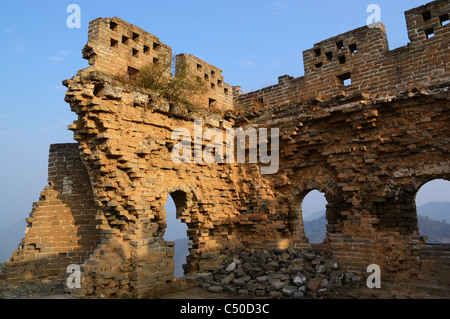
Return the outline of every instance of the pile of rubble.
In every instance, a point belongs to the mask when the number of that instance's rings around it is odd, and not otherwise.
[[[243,297],[296,298],[333,298],[333,292],[344,286],[355,288],[359,287],[363,281],[362,274],[340,271],[337,263],[325,253],[313,250],[307,250],[281,249],[276,248],[269,250],[257,250],[241,249],[230,251],[230,255],[218,269],[206,281],[201,284],[202,288],[214,293],[231,293]]]

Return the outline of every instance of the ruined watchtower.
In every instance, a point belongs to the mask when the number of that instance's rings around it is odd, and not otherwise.
[[[425,263],[420,254],[426,240],[419,235],[414,197],[421,185],[434,178],[450,179],[449,141],[450,29],[448,24],[450,8],[449,0],[439,0],[405,12],[410,44],[391,51],[383,24],[359,28],[317,43],[303,53],[305,73],[303,77],[280,76],[278,84],[246,94],[224,82],[221,70],[189,54],[179,55],[176,59],[178,70],[204,83],[208,89],[194,99],[195,108],[164,99],[158,92],[131,85],[128,81],[145,66],[169,58],[172,51],[156,37],[118,18],[96,19],[90,23],[88,42],[82,53],[91,65],[63,83],[68,89],[65,99],[79,118],[68,128],[73,131],[76,144],[50,146],[49,182],[28,219],[29,229],[18,250],[13,254],[1,279],[7,283],[34,279],[63,281],[67,264],[82,264],[83,279],[82,296],[119,296],[146,297],[174,287],[173,268],[174,243],[164,240],[166,224],[164,206],[167,196],[171,194],[177,207],[177,217],[187,224],[191,246],[184,272],[191,274],[213,271],[225,257],[227,249],[239,246],[257,248],[295,248],[310,247],[303,228],[301,204],[306,194],[314,189],[324,192],[327,200],[327,237],[323,245],[344,270],[364,271],[369,264],[378,263],[386,275],[419,273]],[[201,120],[205,129],[212,128],[224,133],[227,128],[278,128],[280,132],[280,169],[274,174],[263,175],[258,168],[264,163],[176,163],[170,158],[174,143],[172,132],[178,128],[185,128],[195,137],[194,120]],[[178,76],[167,72],[168,77]]]

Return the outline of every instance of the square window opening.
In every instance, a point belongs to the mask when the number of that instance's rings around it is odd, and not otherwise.
[[[345,48],[344,47],[343,41],[338,41],[337,43],[336,41],[336,46],[338,50]]]
[[[120,42],[112,38],[110,40],[110,46],[116,48],[118,47],[118,42]]]
[[[201,64],[197,64],[197,71],[202,71],[202,65]]]
[[[217,100],[210,98],[209,99],[209,107],[216,107],[217,105]]]
[[[150,50],[150,47],[146,45],[143,46],[143,51],[145,54],[149,54]]]
[[[439,17],[441,25],[442,26],[448,25],[450,21],[449,18],[449,14],[444,14],[446,15],[442,15]]]
[[[346,73],[339,76],[337,76],[338,82],[345,87],[346,87],[352,84],[351,73],[349,72],[350,73]]]
[[[333,60],[333,53],[332,52],[328,52],[325,54],[327,58],[329,61]]]
[[[434,31],[434,29],[432,28],[425,30],[425,34],[427,39],[429,39],[435,36]]]
[[[211,83],[211,89],[213,89],[214,91],[215,87],[215,83]]]
[[[228,88],[224,88],[224,94],[227,95],[229,94],[229,89]]]
[[[351,53],[356,53],[358,51],[356,43],[349,45],[349,49]]]
[[[427,11],[422,13],[423,21],[426,21],[431,20],[431,11]]]
[[[346,63],[346,59],[345,55],[340,56],[338,58],[339,64],[344,64]]]
[[[158,64],[159,63],[159,59],[155,57],[153,57],[153,64]]]
[[[204,75],[204,79],[207,80],[209,80],[209,76],[206,72]]]
[[[135,42],[139,37],[139,34],[138,34],[134,32],[132,34],[132,38]]]
[[[223,81],[219,79],[218,78],[217,83],[220,87],[221,86],[223,85]]]
[[[160,43],[153,43],[153,49],[156,50],[160,48]]]
[[[132,56],[137,57],[139,56],[139,51],[137,49],[133,48],[132,49]]]
[[[319,48],[317,49],[315,49],[313,50],[315,57],[320,57],[321,55],[321,49]]]
[[[124,44],[128,44],[129,40],[129,38],[128,37],[123,35],[122,38],[122,43]]]
[[[134,79],[137,75],[139,72],[139,70],[131,67],[128,67],[127,72],[127,78],[130,79]]]
[[[118,24],[116,22],[110,21],[110,29],[115,31],[117,28]]]
[[[211,70],[211,76],[214,77],[215,77],[215,71]]]

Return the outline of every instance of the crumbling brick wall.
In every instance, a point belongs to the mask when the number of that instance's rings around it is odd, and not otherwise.
[[[33,280],[65,283],[67,265],[73,264],[81,265],[89,256],[100,242],[100,231],[95,227],[99,224],[96,219],[98,208],[95,204],[89,179],[86,170],[81,161],[77,144],[55,144],[50,147],[48,170],[48,179],[49,183],[40,194],[39,201],[33,204],[33,209],[26,221],[28,225],[23,239],[18,248],[6,263],[7,268],[1,276],[0,281],[16,283]]]
[[[139,69],[158,55],[150,50],[148,58],[140,53],[152,42],[160,43],[157,38],[117,18],[98,19],[91,23],[88,44],[83,53],[91,65],[63,84],[68,88],[65,99],[78,118],[70,127],[78,144],[80,157],[88,176],[91,206],[85,213],[96,218],[100,239],[95,250],[86,249],[82,262],[83,283],[82,296],[120,296],[145,297],[166,289],[173,281],[174,243],[164,239],[166,224],[164,207],[168,194],[172,196],[177,207],[177,217],[187,224],[191,247],[185,270],[187,274],[214,270],[226,256],[227,249],[238,246],[261,248],[310,247],[303,228],[301,205],[306,194],[314,189],[324,192],[327,200],[327,234],[325,245],[343,269],[361,272],[371,263],[380,264],[383,274],[418,271],[420,267],[420,245],[424,243],[418,232],[415,194],[425,182],[437,178],[450,179],[448,109],[450,74],[448,69],[449,49],[449,26],[442,23],[449,10],[448,1],[439,0],[406,13],[411,44],[389,52],[385,29],[381,24],[376,28],[363,27],[318,43],[304,52],[305,74],[302,78],[280,77],[279,84],[243,96],[238,87],[231,87],[223,82],[220,70],[190,55],[182,55],[178,57],[194,76],[215,75],[222,85],[221,99],[211,94],[197,109],[166,100],[157,93],[134,85],[125,79],[118,78],[116,73]],[[277,128],[280,132],[280,168],[275,174],[261,175],[262,163],[174,162],[172,152],[178,141],[171,134],[179,128],[187,129],[191,155],[206,148],[209,141],[195,142],[195,124],[201,120],[203,130],[212,127],[224,135],[229,128]],[[232,94],[235,111],[231,111],[225,89]],[[43,254],[39,251],[29,257],[34,264]],[[57,192],[64,192],[64,175],[58,175],[61,187]],[[216,108],[210,106],[210,99],[224,102]],[[136,42],[119,43],[120,35]],[[433,26],[434,38],[428,32]],[[37,249],[30,241],[29,249]],[[351,85],[344,83],[350,76]],[[17,255],[25,255],[23,248]]]

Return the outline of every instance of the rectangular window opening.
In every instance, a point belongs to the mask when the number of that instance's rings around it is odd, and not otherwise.
[[[134,32],[132,34],[132,38],[135,42],[139,37],[139,34],[138,34]]]
[[[344,64],[346,63],[346,59],[345,55],[340,56],[338,58],[339,64]]]
[[[336,41],[336,46],[338,50],[345,48],[344,47],[343,41],[338,41],[337,43]]]
[[[150,47],[146,45],[143,46],[143,51],[145,54],[149,54],[150,50]]]
[[[349,45],[349,49],[351,53],[356,53],[358,51],[356,43]]]
[[[209,80],[209,76],[206,72],[204,75],[204,79],[207,80]]]
[[[352,84],[351,75],[351,73],[350,72],[337,76],[338,82],[345,87],[346,87]]]
[[[202,65],[201,64],[197,64],[197,71],[202,71]]]
[[[425,30],[426,38],[429,39],[433,37],[434,37],[435,33],[434,35],[434,29],[432,28]]]
[[[221,86],[223,85],[223,81],[219,79],[218,78],[217,83],[220,87]]]
[[[214,77],[215,77],[215,71],[211,70],[211,76]]]
[[[441,25],[442,26],[448,25],[450,21],[449,18],[449,14],[444,14],[446,15],[443,15],[439,17]]]
[[[214,91],[215,87],[215,83],[211,83],[211,89],[213,89]]]
[[[137,49],[133,48],[132,49],[132,56],[137,57],[139,56],[139,51]]]
[[[224,88],[224,94],[227,95],[229,94],[229,89],[228,88]]]
[[[422,13],[423,19],[423,21],[426,21],[431,20],[431,11],[427,11]]]
[[[117,28],[118,24],[112,21],[110,21],[110,29],[115,31]]]
[[[156,50],[160,48],[160,43],[153,43],[153,49]]]
[[[325,54],[327,58],[329,61],[333,60],[333,53],[332,52],[328,52]]]
[[[321,62],[316,64],[315,65],[316,68],[321,68],[323,66],[323,62]]]
[[[315,49],[313,50],[315,57],[320,57],[321,55],[321,49],[319,48],[317,49]]]
[[[117,48],[118,46],[118,42],[120,42],[112,38],[110,40],[110,46],[113,47]]]
[[[128,67],[127,72],[127,78],[130,79],[134,79],[137,75],[139,72],[139,70],[131,67]]]
[[[210,98],[209,99],[209,107],[216,107],[217,105],[217,100]]]
[[[122,43],[124,44],[128,44],[129,40],[129,38],[128,37],[123,35],[122,38]]]
[[[159,63],[159,59],[155,57],[153,57],[153,64],[155,64]]]

